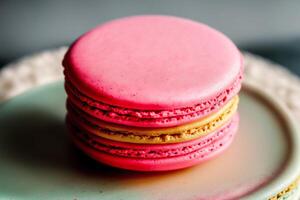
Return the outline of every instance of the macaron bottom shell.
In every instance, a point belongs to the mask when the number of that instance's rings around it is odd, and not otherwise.
[[[70,134],[73,141],[76,146],[82,151],[95,160],[102,163],[115,167],[129,170],[140,171],[164,171],[175,170],[193,166],[202,162],[210,159],[216,156],[222,152],[227,149],[232,142],[237,131],[238,127],[238,115],[235,115],[234,120],[232,120],[230,128],[224,136],[213,142],[207,145],[189,153],[176,156],[161,158],[143,158],[127,157],[115,155],[105,152],[95,148],[79,138],[74,131],[74,129],[69,129]],[[154,152],[158,150],[154,148]]]

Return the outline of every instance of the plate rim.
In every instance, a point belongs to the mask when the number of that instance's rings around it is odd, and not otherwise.
[[[300,135],[299,128],[291,112],[283,102],[279,100],[277,100],[276,95],[267,90],[256,86],[256,85],[246,79],[243,82],[242,88],[254,93],[268,103],[281,117],[290,137],[291,150],[287,161],[286,161],[284,169],[282,170],[265,185],[259,188],[251,193],[247,194],[243,199],[268,199],[277,194],[285,188],[289,186],[292,182],[296,180],[300,174]]]

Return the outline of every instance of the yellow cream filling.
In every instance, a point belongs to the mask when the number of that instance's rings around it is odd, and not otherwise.
[[[223,125],[231,119],[237,109],[239,98],[240,97],[236,96],[231,100],[217,112],[212,114],[205,118],[191,123],[175,127],[167,128],[159,128],[155,129],[145,128],[135,128],[123,126],[115,125],[103,122],[96,124],[91,126],[96,127],[100,128],[93,128],[93,133],[104,138],[117,141],[133,143],[155,144],[170,143],[174,143],[187,141],[192,140],[210,133],[217,129]]]

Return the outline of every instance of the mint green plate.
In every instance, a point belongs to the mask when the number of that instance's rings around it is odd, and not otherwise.
[[[140,173],[120,170],[104,166],[93,161],[80,152],[69,142],[64,125],[65,107],[65,96],[62,82],[43,86],[21,95],[0,105],[0,199],[17,199],[44,200],[48,199],[79,200],[91,199],[112,200],[134,200],[183,199],[188,200],[227,195],[239,195],[248,189],[252,189],[245,198],[252,199],[264,199],[273,195],[288,185],[300,174],[299,143],[299,135],[296,130],[295,123],[285,108],[271,97],[256,89],[243,89],[240,95],[241,99],[239,109],[241,120],[239,132],[232,145],[220,156],[203,164],[183,170],[159,173]]]

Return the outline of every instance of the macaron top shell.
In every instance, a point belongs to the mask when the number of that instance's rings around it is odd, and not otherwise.
[[[66,75],[75,86],[91,98],[113,105],[127,108],[147,110],[158,110],[171,109],[192,106],[200,102],[213,98],[221,91],[225,90],[240,75],[242,60],[239,50],[235,46],[228,38],[219,32],[203,24],[186,19],[168,16],[150,16],[129,17],[112,21],[99,26],[80,37],[70,48],[63,61]]]

